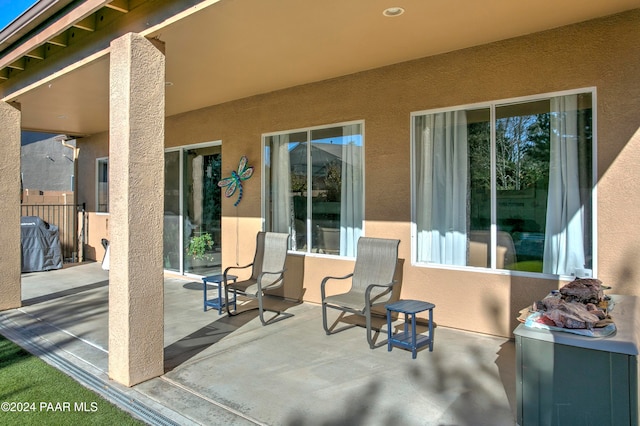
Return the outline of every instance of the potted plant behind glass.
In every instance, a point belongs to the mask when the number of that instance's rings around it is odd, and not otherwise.
[[[191,255],[194,260],[201,260],[208,261],[212,260],[212,256],[207,254],[208,251],[212,250],[214,246],[214,242],[212,236],[207,232],[191,237],[189,244],[187,248],[187,255]]]

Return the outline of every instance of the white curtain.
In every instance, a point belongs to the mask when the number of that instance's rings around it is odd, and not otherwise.
[[[197,155],[192,161],[192,172],[193,194],[193,210],[192,215],[193,223],[197,225],[202,225],[203,203],[203,184],[204,170],[203,163],[204,159],[202,155]]]
[[[291,201],[291,190],[290,179],[291,173],[290,166],[289,143],[289,134],[272,136],[272,141],[271,148],[272,152],[271,159],[271,188],[272,204],[271,208],[272,214],[272,232],[296,233],[293,224],[293,205]],[[291,241],[295,244],[295,235],[292,235]]]
[[[350,137],[360,135],[360,126],[356,124],[350,125],[344,127],[344,135],[345,143],[342,148],[341,191],[340,234],[340,255],[355,257],[358,239],[362,234],[362,227],[364,210],[363,199],[362,147],[353,142]]]
[[[468,152],[466,111],[453,111],[416,117],[416,169],[417,175],[416,189],[417,261],[453,265],[467,265],[467,200]]]
[[[580,199],[578,141],[578,114],[577,95],[552,98],[550,124],[551,128],[550,149],[550,171],[547,207],[543,273],[570,275],[575,273],[576,268],[583,268],[585,264],[585,257],[583,240],[584,228],[584,210]]]

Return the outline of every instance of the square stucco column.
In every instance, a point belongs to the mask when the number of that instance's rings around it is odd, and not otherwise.
[[[2,153],[0,164],[0,216],[3,225],[0,231],[0,246],[2,250],[0,257],[0,310],[12,309],[21,306],[21,241],[20,220],[21,213],[20,202],[20,161],[21,139],[21,114],[18,106],[4,102],[0,102],[0,149]]]
[[[139,35],[129,33],[111,42],[110,65],[109,198],[110,202],[109,341],[109,377],[129,387],[164,373],[163,252],[164,168],[165,56],[151,41]]]

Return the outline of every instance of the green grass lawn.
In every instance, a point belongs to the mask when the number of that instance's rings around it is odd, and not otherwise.
[[[68,376],[29,353],[0,335],[0,425],[145,425],[97,394],[86,388]]]

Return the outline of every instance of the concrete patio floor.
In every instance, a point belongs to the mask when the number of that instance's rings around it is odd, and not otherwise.
[[[208,425],[475,425],[515,425],[515,346],[512,340],[436,326],[434,350],[422,349],[413,360],[410,351],[394,348],[390,353],[385,346],[373,350],[369,349],[363,328],[357,327],[329,336],[323,332],[320,306],[308,303],[290,304],[286,311],[295,316],[263,327],[255,310],[230,318],[213,310],[203,311],[202,283],[196,279],[165,278],[165,375],[129,388],[108,380],[108,274],[99,263],[87,263],[54,271],[22,274],[23,308],[0,312],[0,333],[30,351],[149,424]],[[434,321],[437,325],[438,307],[434,311]]]

